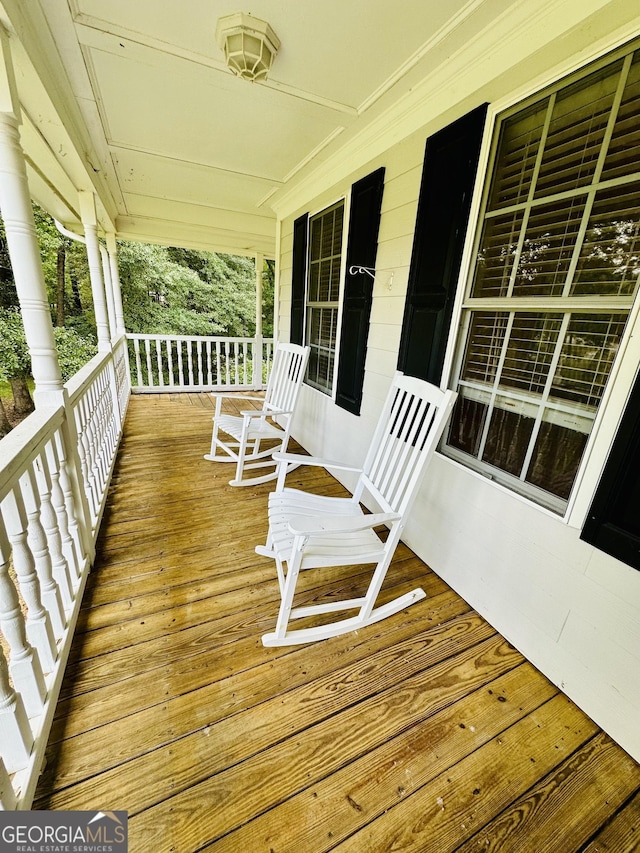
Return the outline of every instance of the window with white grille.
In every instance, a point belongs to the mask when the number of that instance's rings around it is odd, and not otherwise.
[[[309,223],[309,244],[308,279],[306,305],[306,343],[311,347],[306,379],[308,384],[328,394],[332,394],[336,347],[340,291],[344,202],[342,201],[311,217]]]
[[[469,290],[463,306],[462,336],[455,371],[459,397],[447,440],[447,453],[560,513],[566,506],[637,288],[640,264],[640,51],[630,51],[547,91],[542,97],[499,118]]]

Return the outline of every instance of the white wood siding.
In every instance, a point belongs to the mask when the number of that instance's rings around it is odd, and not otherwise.
[[[451,460],[436,456],[406,531],[406,541],[421,557],[637,760],[640,756],[640,574],[579,540],[579,528],[604,463],[607,448],[640,360],[638,347],[629,345],[613,382],[604,419],[606,443],[596,436],[574,512],[569,523]],[[614,2],[608,18],[598,17],[598,31],[584,23],[528,61],[522,66],[495,68],[495,76],[471,96],[469,91],[449,91],[441,96],[441,122],[430,113],[424,115],[424,126],[298,208],[283,220],[280,262],[280,335],[287,341],[290,323],[292,222],[301,212],[318,210],[347,193],[352,183],[379,166],[386,166],[385,184],[361,416],[356,417],[335,406],[330,397],[305,386],[294,426],[294,435],[314,454],[360,462],[396,365],[411,253],[426,136],[484,100],[491,102],[494,112],[520,99],[543,80],[550,81],[630,35],[640,35],[640,19],[630,26],[623,17],[616,21]],[[455,116],[450,113],[454,97],[460,107]]]

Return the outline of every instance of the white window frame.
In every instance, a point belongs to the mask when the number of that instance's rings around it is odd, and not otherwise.
[[[325,388],[310,381],[308,366],[304,382],[307,387],[335,401],[337,378],[337,369],[340,352],[342,317],[346,271],[345,267],[347,247],[350,203],[350,194],[341,196],[309,213],[307,225],[307,250],[305,266],[305,292],[303,338],[305,345],[314,346],[308,341],[309,325],[309,308],[333,307],[337,309],[336,322],[336,328],[333,352],[333,368],[330,387]],[[313,219],[341,204],[343,205],[343,220],[338,300],[330,302],[309,302],[309,290],[311,263],[311,226]]]
[[[632,377],[628,369],[621,371],[620,366],[629,345],[640,308],[637,287],[633,296],[608,299],[604,297],[530,297],[510,298],[482,299],[470,296],[475,270],[474,259],[478,250],[484,224],[484,211],[499,140],[499,123],[549,94],[613,62],[618,58],[640,48],[638,42],[621,40],[617,48],[612,49],[610,44],[595,51],[591,59],[557,69],[555,73],[489,108],[478,168],[479,177],[472,202],[469,221],[476,224],[469,228],[461,265],[461,272],[443,372],[449,378],[448,387],[457,387],[464,360],[469,325],[474,310],[509,311],[508,303],[518,311],[561,314],[572,309],[577,313],[609,313],[628,312],[627,324],[602,397],[593,417],[588,415],[593,422],[568,500],[558,499],[528,483],[525,490],[514,490],[514,477],[447,445],[444,438],[440,451],[452,460],[490,480],[494,480],[497,487],[545,512],[551,511],[556,518],[560,515],[565,522],[580,526],[589,497],[581,493],[587,464],[603,466],[608,446],[601,450],[602,441],[598,442],[600,428],[610,399],[615,396],[615,407],[622,407],[626,394],[626,386]],[[623,372],[625,388],[614,389],[618,375]],[[606,433],[611,434],[611,416],[607,416]],[[591,494],[594,487],[593,476],[587,484]],[[597,457],[593,451],[597,441]],[[596,194],[591,187],[587,193]],[[525,394],[521,404],[526,406]]]

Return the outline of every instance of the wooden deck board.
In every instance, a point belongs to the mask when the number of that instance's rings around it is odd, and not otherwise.
[[[422,584],[428,597],[407,610],[362,631],[308,646],[264,649],[259,636],[274,626],[279,594],[272,564],[253,551],[266,535],[266,500],[272,484],[236,489],[227,486],[234,466],[204,461],[211,433],[212,401],[195,395],[140,395],[131,401],[93,569],[90,577],[34,808],[128,810],[131,853],[222,851],[382,853],[388,850],[471,853],[478,850],[565,853],[638,850],[640,767],[614,743],[402,544],[381,593],[384,599]],[[359,567],[303,575],[302,600],[320,601],[338,590],[360,590],[366,578]],[[298,485],[340,495],[343,488],[321,471],[300,469],[291,476]]]

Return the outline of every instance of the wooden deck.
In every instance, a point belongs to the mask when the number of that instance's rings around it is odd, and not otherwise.
[[[128,810],[131,853],[230,851],[241,853],[341,853],[523,851],[534,853],[629,853],[640,848],[640,767],[406,548],[401,545],[385,585],[395,593],[421,583],[428,597],[408,610],[363,631],[310,646],[266,650],[259,636],[274,626],[278,589],[272,564],[253,552],[266,534],[265,504],[271,484],[235,490],[227,485],[234,468],[205,462],[212,423],[206,397],[132,397],[99,545],[34,808]],[[363,577],[354,569],[340,581],[336,570],[328,577],[304,576],[309,600],[326,594],[327,584],[361,587]],[[340,486],[322,474],[294,473],[296,481],[340,493]]]

